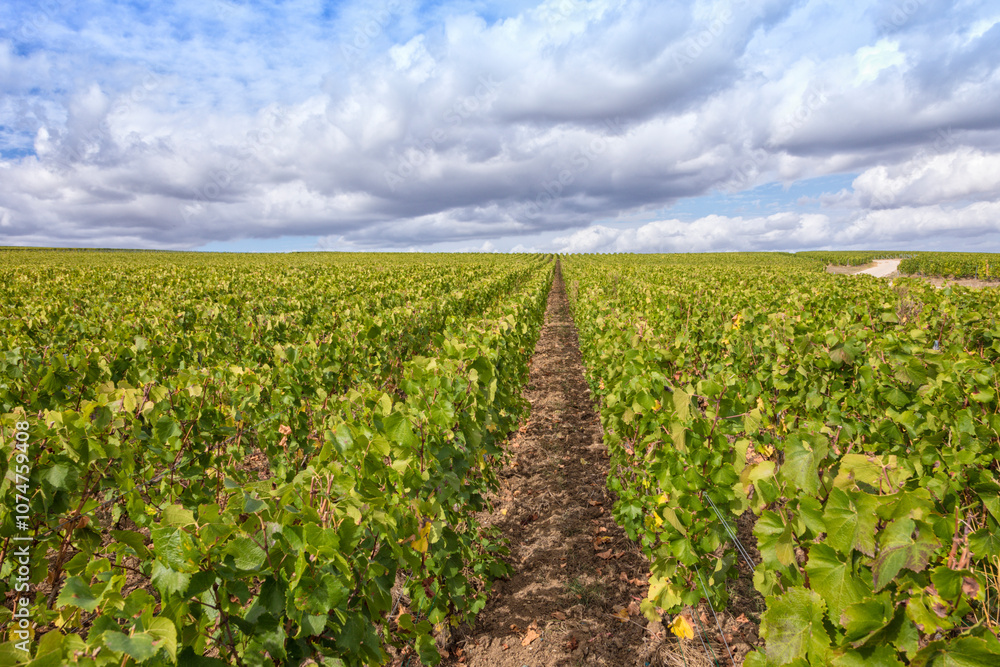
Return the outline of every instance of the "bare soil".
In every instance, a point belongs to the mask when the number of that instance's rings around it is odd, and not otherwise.
[[[648,589],[649,566],[638,545],[629,540],[610,514],[614,499],[606,488],[609,460],[598,416],[585,378],[576,333],[558,266],[543,328],[532,360],[530,379],[525,394],[531,405],[531,417],[509,443],[513,459],[501,473],[501,488],[490,513],[482,517],[484,523],[498,526],[510,543],[512,576],[496,583],[490,600],[472,628],[458,628],[450,639],[444,666],[516,667],[591,665],[657,667],[661,665],[708,665],[707,649],[698,639],[681,642],[660,623],[649,623],[637,608]],[[737,665],[756,640],[756,623],[720,611],[720,619],[737,655]],[[747,575],[733,589],[733,613],[743,606],[752,617],[763,611]],[[720,657],[727,655],[708,608],[688,611],[712,622],[705,639]],[[746,538],[750,524],[740,523],[741,538]],[[717,664],[733,664],[726,657]]]
[[[501,489],[485,522],[498,526],[509,541],[512,576],[496,583],[490,600],[472,628],[453,644],[450,658],[443,664],[509,667],[588,664],[621,666],[634,665],[647,633],[645,620],[641,615],[624,622],[613,613],[643,599],[648,581],[648,566],[638,547],[630,542],[609,514],[613,501],[604,487],[609,465],[599,419],[592,403],[561,277],[558,273],[548,301],[545,323],[535,350],[525,396],[531,405],[531,416],[509,443],[512,459],[501,473]]]

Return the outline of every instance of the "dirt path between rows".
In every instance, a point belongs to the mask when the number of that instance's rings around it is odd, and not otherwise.
[[[609,514],[613,501],[605,487],[609,461],[598,418],[583,373],[576,329],[571,318],[559,267],[549,298],[545,322],[532,360],[530,379],[525,395],[532,405],[531,417],[509,444],[514,461],[501,472],[502,488],[486,521],[498,525],[510,543],[510,563],[514,571],[509,579],[497,582],[490,600],[473,628],[456,639],[444,664],[499,667],[598,665],[620,667],[649,664],[645,658],[655,640],[637,606],[647,591],[648,565],[637,546],[630,542]],[[621,618],[623,608],[629,620]]]
[[[874,260],[874,267],[864,269],[858,273],[865,274],[880,277],[886,277],[896,273],[902,260],[896,259],[888,260]]]

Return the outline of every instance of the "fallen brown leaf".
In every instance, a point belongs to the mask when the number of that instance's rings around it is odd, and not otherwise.
[[[607,560],[613,557],[612,550],[609,549],[609,550],[595,554],[598,555],[596,556],[602,559]]]
[[[561,612],[557,611],[552,613],[552,616],[559,620],[566,620],[567,618],[565,614]]]
[[[539,517],[539,513],[535,512],[530,515],[521,519],[520,522],[521,525],[526,525],[538,519]]]
[[[535,630],[529,629],[528,631],[522,639],[521,644],[523,646],[527,646],[540,636]]]

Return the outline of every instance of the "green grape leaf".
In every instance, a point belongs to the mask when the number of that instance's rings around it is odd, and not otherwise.
[[[56,601],[58,605],[63,606],[67,605],[74,606],[89,612],[96,610],[99,605],[98,599],[93,593],[89,585],[77,576],[72,576],[67,579],[60,592]]]
[[[995,531],[991,530],[987,527],[979,530],[971,534],[969,538],[969,546],[972,553],[979,558],[996,557],[1000,557],[1000,535]]]
[[[777,564],[788,566],[795,562],[795,556],[794,549],[795,545],[791,523],[786,524],[780,515],[769,510],[762,513],[758,519],[754,528],[754,534],[758,539],[758,546],[762,559],[772,567]]]
[[[187,588],[191,580],[191,575],[177,571],[165,565],[160,560],[153,561],[151,578],[153,585],[163,594],[172,594],[183,593]]]
[[[841,655],[831,662],[832,667],[903,667],[904,663],[899,660],[897,649],[891,646],[879,646],[874,648],[854,649],[848,649]]]
[[[161,515],[161,524],[168,526],[175,526],[179,527],[194,524],[196,523],[193,512],[177,504],[173,504],[164,508]]]
[[[826,605],[818,593],[799,587],[793,587],[782,595],[767,599],[767,608],[762,617],[760,633],[766,639],[766,653],[768,658],[781,666],[797,659],[807,659],[816,664],[821,664],[829,647],[830,641],[823,623]]]
[[[156,655],[157,650],[154,646],[154,638],[151,634],[143,633],[137,633],[131,636],[112,631],[104,634],[103,639],[105,646],[112,651],[126,654],[139,662],[147,660]]]
[[[916,572],[923,571],[932,557],[940,546],[940,542],[933,535],[929,529],[921,529],[918,538],[913,539],[913,533],[916,528],[914,521],[908,518],[902,518],[892,522],[887,526],[880,539],[881,549],[873,565],[874,585],[876,591],[880,591],[904,568]]]
[[[384,429],[387,436],[393,441],[401,444],[405,446],[414,446],[420,443],[414,433],[406,416],[399,412],[395,412],[384,419],[383,423]]]
[[[829,447],[823,442],[815,444],[805,442],[794,436],[789,438],[785,445],[784,462],[780,474],[782,478],[797,495],[817,496],[819,490],[819,468],[826,456]]]
[[[140,559],[150,559],[151,553],[145,543],[145,537],[140,533],[134,531],[120,530],[111,530],[111,536],[118,542],[126,545],[130,547]]]
[[[161,616],[153,619],[146,629],[146,633],[153,637],[153,648],[157,650],[164,649],[174,662],[176,662],[177,652],[177,630],[172,620]]]
[[[248,537],[240,537],[233,540],[226,549],[226,553],[234,557],[236,567],[242,570],[256,570],[262,565],[266,557],[264,550],[253,540]]]
[[[157,442],[163,443],[172,437],[177,437],[181,436],[182,432],[180,424],[176,422],[173,418],[168,415],[162,415],[157,421],[154,427],[153,434]]]
[[[914,667],[994,667],[1000,663],[1000,652],[985,640],[973,637],[964,637],[952,642],[941,640],[932,642],[919,652],[910,664]]]
[[[856,648],[866,644],[870,638],[888,626],[894,619],[895,612],[890,595],[886,593],[846,606],[837,620],[841,626],[845,628],[845,638]]]
[[[876,512],[879,503],[877,499],[863,492],[852,491],[848,492],[834,487],[829,497],[824,513],[824,519],[828,532],[825,542],[844,555],[850,555],[852,549],[857,549],[870,556],[875,556],[875,532],[878,520]]]
[[[691,400],[691,396],[682,389],[678,387],[672,393],[672,398],[677,418],[683,422],[687,421],[690,415]]]
[[[850,564],[842,560],[835,550],[824,544],[816,544],[809,550],[808,561],[805,566],[812,589],[819,593],[827,603],[831,617],[835,622],[840,623],[841,615],[845,608],[862,600],[873,592],[870,577],[855,575]],[[868,572],[865,568],[861,572]]]

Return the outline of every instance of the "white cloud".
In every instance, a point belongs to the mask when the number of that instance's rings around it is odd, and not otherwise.
[[[859,48],[855,54],[857,73],[854,83],[859,85],[876,80],[882,71],[905,64],[905,55],[899,51],[899,42],[887,39],[883,39],[873,45]]]
[[[832,234],[832,223],[826,215],[817,214],[779,213],[769,216],[748,218],[711,215],[689,222],[674,219],[651,222],[637,227],[618,228],[596,225],[556,239],[554,243],[559,252],[575,253],[586,252],[678,252],[747,251],[769,249],[779,246],[786,248],[803,248],[821,246]]]
[[[1000,15],[993,16],[975,21],[968,31],[966,38],[966,43],[970,43],[980,38],[1000,22]]]
[[[983,152],[977,149],[962,146],[948,152],[938,154],[928,151],[900,164],[889,166],[881,165],[867,170],[857,177],[852,185],[861,204],[878,208],[923,205],[978,199],[993,201],[1000,199],[1000,154]]]
[[[555,239],[554,246],[558,252],[573,253],[616,252],[697,252],[754,251],[775,249],[800,250],[826,247],[841,248],[904,248],[951,249],[963,246],[968,238],[980,238],[982,251],[1000,251],[1000,202],[978,202],[964,207],[948,208],[940,205],[858,212],[837,216],[824,214],[782,213],[759,217],[706,216],[690,222],[673,219],[652,222],[636,227],[617,228],[595,225]]]

